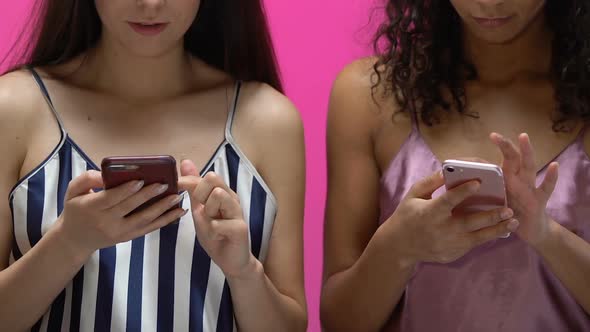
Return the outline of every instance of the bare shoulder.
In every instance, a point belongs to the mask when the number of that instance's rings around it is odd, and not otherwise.
[[[0,77],[0,138],[3,148],[1,149],[3,153],[9,153],[17,158],[9,158],[13,161],[23,161],[25,156],[27,143],[37,118],[42,101],[36,84],[27,71],[15,71],[4,75]]]
[[[296,215],[298,202],[302,200],[305,180],[305,153],[303,124],[299,112],[288,98],[278,91],[266,84],[254,82],[243,83],[240,94],[236,117],[233,131],[235,139],[276,197],[278,204],[283,205],[283,211],[293,211],[288,215]]]
[[[380,141],[393,142],[397,145],[401,145],[409,133],[411,126],[411,119],[404,113],[398,112],[399,108],[395,99],[384,78],[379,81],[375,68],[377,57],[367,57],[355,61],[344,67],[335,80],[330,97],[330,105],[328,119],[328,137],[336,135],[337,141],[345,141],[347,137],[358,142],[362,140],[369,140],[375,144],[374,148],[379,150]],[[350,133],[346,137],[342,133]]]
[[[367,57],[365,58],[358,59],[346,65],[340,72],[336,78],[334,85],[333,92],[343,91],[353,93],[357,96],[361,95],[366,98],[371,97],[374,85],[375,87],[375,71],[374,67],[378,58],[372,57]]]
[[[38,104],[38,89],[35,82],[28,71],[23,70],[19,70],[0,76],[0,114],[4,119],[17,120],[18,118],[23,119],[32,116],[35,108]]]
[[[383,102],[383,89],[379,86],[375,84],[376,80],[375,72],[373,67],[375,63],[376,59],[372,57],[357,60],[344,67],[335,79],[332,89],[330,99],[331,106],[335,104],[338,106],[348,105],[348,107],[331,107],[330,112],[339,114],[346,118],[350,116],[360,116],[374,120],[378,115],[377,111]]]
[[[272,144],[282,142],[286,140],[303,140],[303,126],[300,114],[293,103],[284,95],[267,84],[256,82],[248,82],[243,84],[241,89],[238,106],[238,121],[245,125],[241,126],[248,131],[248,135],[261,144]]]

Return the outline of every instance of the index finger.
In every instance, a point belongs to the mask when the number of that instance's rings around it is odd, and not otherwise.
[[[195,190],[202,179],[201,177],[192,175],[187,175],[189,176],[183,176],[179,177],[178,182],[178,187],[179,191],[185,191],[192,192]]]
[[[501,135],[493,132],[490,136],[493,141],[500,149],[504,159],[503,164],[504,171],[508,171],[512,174],[516,174],[519,172],[521,159],[520,152],[516,147],[513,142],[505,138]]]
[[[442,171],[438,171],[422,179],[414,184],[410,189],[407,195],[408,197],[426,199],[430,199],[432,195],[436,190],[444,185],[444,179]]]
[[[92,170],[83,173],[71,181],[68,186],[65,199],[66,201],[81,195],[87,194],[94,188],[102,188],[104,185],[100,172]]]
[[[529,178],[533,183],[537,175],[536,174],[535,152],[530,141],[528,134],[524,133],[519,136],[519,143],[521,155],[521,162],[523,170],[528,173]]]

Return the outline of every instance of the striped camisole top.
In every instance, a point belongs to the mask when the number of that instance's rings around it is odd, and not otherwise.
[[[144,331],[236,331],[230,290],[222,271],[208,256],[197,240],[192,216],[189,212],[178,224],[173,224],[134,240],[96,251],[55,300],[41,319],[33,326],[32,331]],[[88,170],[100,169],[67,134],[45,86],[37,73],[31,68],[32,74],[60,125],[61,137],[59,144],[43,162],[15,185],[9,196],[13,227],[13,243],[10,256],[10,264],[21,258],[43,237],[63,210],[65,194],[69,181]],[[237,81],[232,106],[229,112],[224,139],[201,173],[216,172],[239,197],[245,221],[249,226],[251,252],[260,260],[264,262],[277,209],[276,199],[258,172],[233,139],[231,130],[240,90],[241,83]],[[183,208],[191,208],[188,196],[183,203]]]

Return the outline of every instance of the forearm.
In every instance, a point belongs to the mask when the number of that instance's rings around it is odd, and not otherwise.
[[[241,278],[229,278],[228,282],[231,292],[235,315],[240,332],[259,331],[305,331],[307,326],[307,316],[304,304],[298,302],[294,299],[281,293],[274,285],[264,272],[264,268],[259,261],[252,257],[252,262],[250,265],[250,270]]]
[[[379,229],[370,241],[362,255],[352,267],[330,277],[326,282],[323,290],[321,311],[323,327],[328,331],[378,331],[386,324],[403,294],[414,269],[414,265],[409,263],[390,250],[392,239],[388,236],[381,236]]]
[[[0,272],[0,318],[3,329],[10,331],[18,331],[30,329],[35,323],[47,310],[53,301],[73,278],[91,254],[78,252],[65,241],[61,236],[58,224],[53,229],[46,234],[37,244],[21,258],[9,267]]]
[[[570,293],[589,315],[590,313],[590,284],[587,277],[590,276],[590,244],[574,234],[556,222],[551,221],[549,234],[546,240],[534,247],[543,258],[545,263],[569,291]]]

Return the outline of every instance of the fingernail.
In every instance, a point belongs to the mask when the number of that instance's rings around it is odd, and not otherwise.
[[[144,185],[144,181],[142,180],[138,180],[140,181],[136,181],[136,182],[132,187],[132,191],[135,192],[136,192],[142,189]]]
[[[514,219],[510,220],[507,226],[508,229],[512,232],[516,231],[518,228],[519,224],[518,220]]]
[[[184,196],[185,195],[179,195],[172,201],[171,205],[176,205],[178,204],[183,200]]]
[[[161,185],[156,188],[156,192],[157,194],[161,194],[165,192],[168,188],[168,185],[166,184],[162,184],[164,185]]]
[[[471,183],[470,184],[470,189],[471,191],[475,191],[479,190],[480,184],[480,183],[476,181]]]
[[[513,215],[513,211],[509,209],[506,209],[502,211],[500,216],[501,216],[502,219],[505,220],[512,217]]]
[[[184,209],[186,210],[183,210],[183,212],[181,212],[178,216],[171,224],[176,225],[180,223],[181,218],[185,216],[187,214],[188,210]]]

